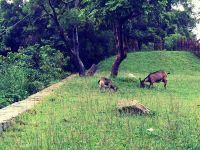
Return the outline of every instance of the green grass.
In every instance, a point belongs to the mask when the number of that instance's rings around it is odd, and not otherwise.
[[[169,150],[180,149],[200,150],[200,82],[200,60],[191,53],[183,52],[142,52],[140,53],[133,53],[129,54],[127,60],[121,65],[119,77],[114,79],[114,83],[119,87],[119,91],[115,93],[107,92],[101,92],[98,88],[97,81],[102,76],[108,76],[110,73],[110,67],[113,62],[113,58],[107,60],[102,62],[98,65],[99,69],[98,73],[95,77],[89,78],[82,78],[76,77],[69,81],[59,89],[52,95],[47,98],[33,110],[26,113],[17,118],[12,127],[2,134],[0,138],[0,149],[61,149],[94,150],[98,149],[102,150],[129,149],[133,150],[138,149],[165,149]],[[133,81],[128,78],[128,73],[132,73],[138,77],[144,77],[148,74],[146,73],[162,69],[164,69],[170,72],[167,90],[163,89],[163,83],[157,84],[151,89],[140,89],[138,81]],[[152,110],[156,114],[151,116],[137,116],[121,115],[115,111],[117,102],[123,99],[137,100]],[[153,133],[146,130],[153,127]]]
[[[155,51],[151,52],[148,52],[130,53],[127,58],[122,64],[120,70],[121,70],[120,74],[124,74],[124,72],[144,73],[148,73],[153,71],[162,70],[162,69],[168,71],[173,74],[184,74],[191,75],[198,74],[199,76],[200,70],[200,63],[199,58],[197,58],[194,54],[186,52],[168,51]],[[111,57],[113,58],[104,61],[99,64],[99,66],[100,72],[105,71],[110,71],[111,69],[111,65],[116,57]]]

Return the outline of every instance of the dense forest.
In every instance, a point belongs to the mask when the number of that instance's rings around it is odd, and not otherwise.
[[[63,78],[72,73],[77,72],[83,77],[86,71],[92,64],[96,64],[100,61],[112,55],[117,55],[116,59],[111,67],[111,76],[117,77],[119,67],[121,63],[126,57],[126,53],[130,51],[159,50],[175,50],[177,41],[182,38],[195,40],[195,35],[191,32],[198,20],[196,14],[192,11],[193,7],[192,3],[188,0],[117,0],[31,0],[27,1],[19,0],[14,0],[10,1],[4,0],[0,0],[0,93],[0,108],[9,104],[23,99],[29,95],[34,93],[42,89],[55,81]],[[179,5],[183,7],[183,10],[178,9]]]

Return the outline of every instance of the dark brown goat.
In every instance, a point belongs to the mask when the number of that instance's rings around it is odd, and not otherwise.
[[[111,80],[105,77],[101,77],[101,78],[98,82],[100,89],[104,88],[105,89],[109,89],[115,91],[119,90],[118,89],[118,87],[114,85],[113,84]]]
[[[145,82],[149,82],[150,84],[149,88],[150,87],[153,86],[153,83],[157,83],[162,82],[164,83],[164,87],[166,88],[167,82],[167,75],[171,73],[168,73],[164,71],[157,71],[152,73],[151,73],[143,80],[140,79],[140,87],[143,88],[145,87]]]

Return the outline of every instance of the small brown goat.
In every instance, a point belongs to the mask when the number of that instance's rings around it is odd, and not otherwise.
[[[118,87],[114,85],[113,84],[111,80],[105,77],[100,77],[102,78],[98,81],[99,87],[100,89],[104,88],[105,89],[110,89],[114,91],[117,91],[118,89]]]
[[[150,87],[153,86],[153,83],[157,83],[162,82],[164,83],[164,87],[166,88],[167,82],[167,75],[171,73],[168,73],[164,71],[157,71],[152,73],[151,73],[143,80],[140,79],[140,87],[143,88],[145,87],[145,82],[149,82],[150,84],[149,88]]]

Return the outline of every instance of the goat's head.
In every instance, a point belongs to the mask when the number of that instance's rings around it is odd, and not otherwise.
[[[116,92],[118,89],[118,87],[116,86],[114,86],[113,90]]]
[[[144,88],[145,87],[144,80],[141,80],[141,78],[139,78],[140,82],[140,88]]]

